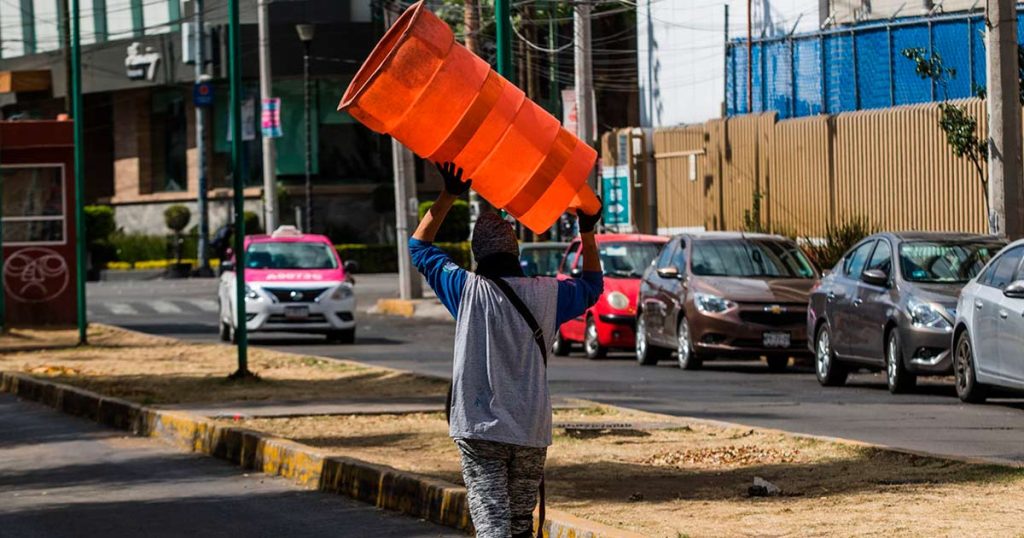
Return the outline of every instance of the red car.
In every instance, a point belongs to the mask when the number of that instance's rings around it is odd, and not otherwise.
[[[602,357],[611,349],[630,349],[634,348],[636,306],[641,278],[668,239],[664,237],[636,234],[598,234],[596,238],[604,274],[604,292],[597,302],[581,316],[565,323],[559,329],[553,348],[553,354],[567,356],[573,344],[582,342],[587,358],[594,359]],[[566,251],[559,269],[558,279],[578,276],[582,270],[580,241],[576,238]]]

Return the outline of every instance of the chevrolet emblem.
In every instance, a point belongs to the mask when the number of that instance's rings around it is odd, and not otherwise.
[[[771,305],[763,307],[765,312],[769,312],[773,314],[780,314],[786,311],[786,309],[780,305]]]

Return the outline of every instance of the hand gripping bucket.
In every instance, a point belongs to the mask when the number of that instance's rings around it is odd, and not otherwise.
[[[594,214],[600,205],[586,181],[598,158],[595,150],[559,125],[559,121],[525,96],[522,91],[495,72],[482,60],[456,41],[449,27],[420,2],[408,8],[382,38],[349,85],[339,106],[372,130],[391,135],[420,156],[436,162],[451,161],[464,169],[464,177],[473,178],[473,188],[492,205],[506,210],[534,232],[545,232],[570,206]]]

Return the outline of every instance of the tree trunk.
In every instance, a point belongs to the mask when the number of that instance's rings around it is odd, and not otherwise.
[[[464,0],[464,44],[472,53],[479,54],[478,37],[480,23],[478,5],[478,0]]]

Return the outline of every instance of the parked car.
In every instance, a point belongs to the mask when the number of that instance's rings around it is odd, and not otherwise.
[[[1012,244],[990,262],[980,274],[963,288],[959,299],[953,339],[954,353],[954,370],[957,394],[965,402],[979,403],[985,400],[991,387],[999,387],[1024,390],[1024,261],[1024,239]]]
[[[523,270],[526,276],[545,276],[552,277],[557,276],[559,267],[569,244],[560,242],[539,242],[535,243],[522,243],[520,249],[520,259]]]
[[[568,355],[573,344],[582,343],[586,356],[592,360],[605,356],[610,348],[629,349],[634,347],[634,330],[637,294],[640,280],[645,270],[668,239],[664,237],[635,234],[597,234],[596,240],[604,273],[604,292],[597,302],[580,317],[565,323],[558,330],[553,348],[554,355]],[[566,251],[559,269],[559,279],[577,276],[582,272],[581,245],[580,240],[574,240]]]
[[[961,290],[1006,243],[996,237],[945,233],[904,232],[875,234],[864,239],[848,251],[812,294],[807,320],[809,334],[814,334],[815,367],[818,380],[823,385],[842,385],[853,367],[885,370],[888,389],[894,393],[912,389],[918,375],[947,375],[953,372],[950,349],[958,296]]]
[[[356,326],[355,318],[356,300],[353,284],[346,274],[355,267],[351,264],[344,265],[328,238],[322,235],[304,234],[290,226],[283,226],[270,235],[254,235],[245,237],[245,301],[248,331],[280,331],[324,334],[331,342],[350,343],[354,341]],[[237,326],[235,293],[236,271],[232,257],[220,279],[218,295],[221,340],[233,340]]]
[[[712,232],[676,236],[663,250],[645,274],[640,287],[635,346],[637,362],[641,365],[652,365],[676,352],[679,366],[684,369],[699,369],[705,361],[719,356],[759,358],[765,356],[771,370],[778,371],[786,367],[791,356],[807,355],[805,327],[808,296],[820,273],[795,242],[780,236],[757,234]]]

